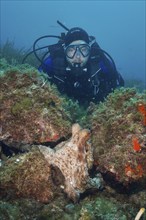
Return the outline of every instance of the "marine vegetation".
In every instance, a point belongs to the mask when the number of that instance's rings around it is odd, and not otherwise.
[[[0,78],[0,87],[1,93],[0,97],[1,105],[1,130],[0,139],[6,144],[18,148],[22,145],[26,144],[50,142],[51,141],[56,141],[62,137],[65,137],[71,133],[71,121],[72,121],[70,113],[65,110],[64,107],[66,101],[64,97],[59,96],[59,92],[57,91],[56,87],[50,84],[45,74],[41,74],[35,69],[27,65],[23,65],[16,67],[9,67],[1,71]]]
[[[108,96],[105,102],[99,104],[98,108],[94,111],[90,118],[91,127],[92,131],[92,135],[91,139],[94,150],[94,159],[95,163],[100,171],[106,174],[114,179],[114,184],[117,182],[127,186],[132,183],[136,181],[142,182],[143,185],[145,185],[146,177],[146,136],[145,123],[146,107],[145,98],[146,98],[144,93],[137,93],[135,89],[121,88]]]
[[[30,51],[30,49],[22,48],[20,48],[16,47],[16,46],[14,41],[7,40],[4,44],[0,44],[0,59],[4,59],[7,60],[8,64],[11,65],[17,65],[22,64],[22,62],[24,58]],[[30,65],[37,68],[38,67],[40,63],[38,61],[35,57],[36,56],[30,55],[27,59],[27,64],[31,64]]]
[[[93,164],[93,153],[92,146],[87,142],[89,138],[90,134],[87,129],[82,129],[78,124],[74,124],[72,128],[72,137],[68,140],[60,143],[53,149],[41,145],[35,146],[33,151],[25,154],[19,155],[7,161],[4,166],[0,168],[1,170],[0,176],[1,184],[0,188],[2,191],[3,196],[9,196],[10,193],[14,197],[34,198],[40,202],[47,203],[51,201],[51,200],[57,192],[57,187],[55,187],[55,181],[58,188],[63,190],[67,195],[71,199],[75,202],[79,200],[80,194],[84,192],[87,189],[93,188],[97,189],[102,187],[102,178],[98,176],[90,179],[88,171],[92,168]],[[53,172],[56,173],[56,176],[52,176]]]
[[[3,58],[0,62],[0,102],[1,100],[0,112],[1,121],[0,144],[0,219],[57,219],[92,220],[96,219],[107,220],[118,220],[144,219],[146,215],[145,211],[146,203],[146,134],[145,130],[146,126],[146,101],[145,93],[138,93],[136,89],[130,88],[124,88],[118,89],[109,95],[105,101],[96,105],[91,102],[88,109],[83,109],[75,102],[60,94],[55,86],[49,83],[47,75],[43,73],[39,73],[35,68],[28,65],[10,65]],[[8,155],[9,149],[12,153]]]
[[[0,44],[0,58],[5,58],[9,64],[14,64],[12,65],[19,64],[22,62],[22,58],[23,58],[25,52],[24,48],[19,49],[15,47],[15,45],[14,41],[10,41],[8,40],[3,44],[4,45]]]

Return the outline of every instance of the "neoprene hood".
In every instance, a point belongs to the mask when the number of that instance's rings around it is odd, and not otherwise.
[[[89,43],[89,37],[86,31],[81,28],[77,27],[70,29],[67,34],[65,38],[65,46],[67,46],[74,41],[78,40],[82,40],[86,42],[87,43]]]

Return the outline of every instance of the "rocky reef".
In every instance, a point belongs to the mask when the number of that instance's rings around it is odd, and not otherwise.
[[[5,198],[14,198],[12,199],[21,198],[28,198],[35,199],[40,202],[45,203],[49,201],[53,198],[53,188],[55,191],[54,185],[50,177],[51,171],[42,154],[41,155],[39,151],[35,146],[35,150],[32,151],[27,153],[11,157],[10,159],[6,161],[4,165],[0,167],[0,197]]]
[[[1,105],[0,109],[1,119],[1,127],[0,140],[7,145],[16,148],[21,149],[24,145],[28,144],[50,142],[54,142],[58,140],[62,137],[67,137],[71,132],[71,117],[69,113],[64,108],[65,98],[61,97],[55,86],[51,85],[50,84],[45,74],[41,74],[35,69],[26,65],[22,65],[18,67],[7,67],[2,70],[0,74],[0,99]]]
[[[103,175],[111,182],[116,185],[116,183],[121,184],[128,189],[132,183],[137,183],[136,185],[142,184],[145,188],[146,178],[146,111],[145,94],[138,94],[135,89],[124,89],[122,88],[109,95],[104,103],[99,104],[98,108],[94,111],[90,119],[91,127],[92,131],[92,135],[91,139],[94,150],[94,163]]]
[[[143,212],[141,220],[145,218],[144,207],[146,207],[146,103],[145,93],[138,93],[135,89],[123,88],[116,90],[108,96],[105,101],[96,105],[91,103],[87,110],[83,109],[79,105],[64,97],[58,92],[55,86],[50,84],[46,75],[27,65],[14,66],[10,66],[5,62],[1,60],[0,83],[0,102],[1,100],[0,112],[1,121],[0,134],[0,218],[5,219],[67,219],[81,220],[90,219],[125,220],[134,219],[141,208]],[[13,153],[8,156],[6,152],[8,149]]]

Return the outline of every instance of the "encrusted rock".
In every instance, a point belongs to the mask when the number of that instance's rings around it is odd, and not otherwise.
[[[0,197],[5,198],[21,198],[19,197],[26,198],[33,198],[37,200],[38,201],[45,203],[49,201],[53,198],[54,193],[53,195],[54,186],[52,182],[51,176],[51,172],[50,168],[44,159],[43,155],[38,151],[40,150],[35,149],[35,151],[29,152],[24,154],[18,155],[9,159],[5,162],[3,166],[0,167]]]
[[[135,89],[124,89],[122,88],[109,95],[106,101],[98,106],[91,117],[91,126],[92,132],[91,137],[92,143],[94,150],[94,163],[99,171],[105,176],[106,180],[110,179],[109,180],[110,184],[116,185],[116,183],[120,183],[128,189],[131,183],[140,183],[136,185],[145,187],[146,175],[146,135],[145,131],[146,121],[146,110],[145,95],[136,93]]]
[[[52,86],[49,82],[46,75],[40,73],[34,68],[22,65],[18,68],[14,67],[10,67],[2,72],[0,75],[0,100],[1,104],[0,109],[1,125],[0,130],[0,140],[5,144],[12,147],[21,149],[23,145],[36,143],[38,144],[46,142],[55,142],[63,137],[67,137],[71,132],[70,128],[71,126],[71,118],[69,113],[64,109],[65,98],[61,97],[55,86]]]

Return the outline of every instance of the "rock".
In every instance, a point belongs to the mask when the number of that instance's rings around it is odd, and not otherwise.
[[[0,140],[5,144],[13,148],[22,149],[24,145],[37,143],[38,144],[48,142],[55,142],[64,137],[66,138],[71,132],[71,117],[68,111],[66,111],[64,107],[64,103],[66,102],[65,98],[61,97],[55,86],[51,85],[48,80],[46,74],[40,73],[34,68],[23,65],[18,67],[10,67],[7,69],[2,71],[0,75],[0,98],[1,106],[0,110],[1,120],[1,125]]]
[[[31,198],[35,199],[40,202],[46,203],[52,199],[54,195],[53,190],[54,192],[54,185],[51,178],[51,172],[50,168],[44,159],[43,155],[40,152],[40,151],[35,148],[35,151],[30,152],[12,157],[7,160],[0,168],[0,197],[3,198],[27,198]]]
[[[144,189],[146,186],[146,147],[145,143],[146,137],[145,129],[146,123],[146,107],[145,98],[144,94],[139,94],[133,89],[125,89],[121,88],[123,89],[117,90],[108,96],[104,103],[100,103],[96,110],[93,113],[90,119],[92,133],[91,134],[91,140],[94,150],[94,163],[97,168],[103,175],[106,181],[111,182],[109,183],[115,187],[117,185],[121,185],[128,190],[132,189],[131,186],[134,186],[140,189],[141,185]]]

